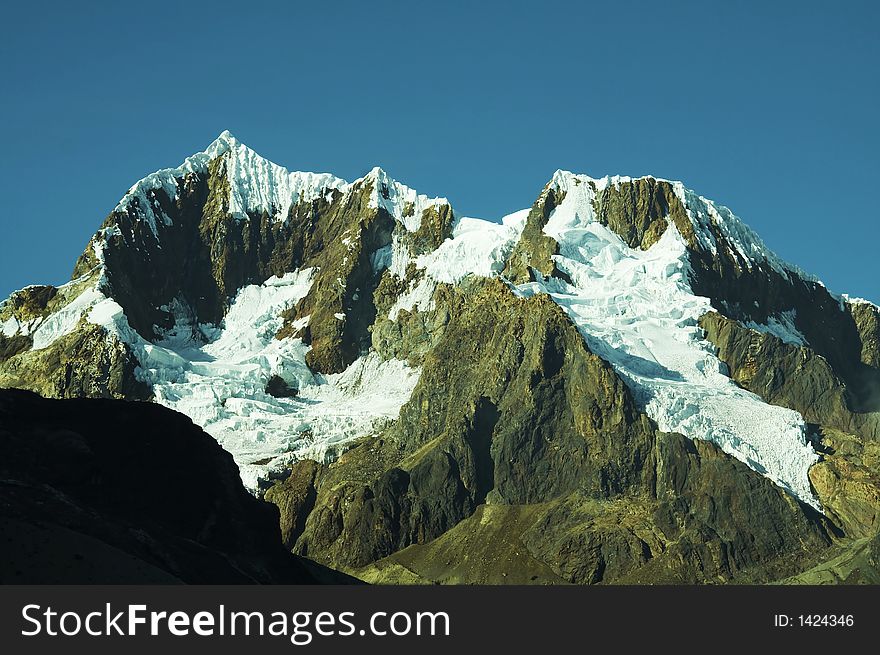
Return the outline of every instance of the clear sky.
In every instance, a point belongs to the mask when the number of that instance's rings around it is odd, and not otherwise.
[[[818,275],[831,289],[880,301],[878,238],[880,51],[878,2],[569,2],[260,2],[188,2],[5,3],[0,50],[2,145],[0,152],[0,297],[29,283],[63,283],[92,233],[132,183],[155,169],[176,165],[227,129],[262,155],[294,170],[330,171],[352,180],[377,165],[421,193],[447,196],[460,213],[492,219],[530,205],[557,168],[590,174],[654,175],[674,179],[729,207],[755,228],[781,256]]]

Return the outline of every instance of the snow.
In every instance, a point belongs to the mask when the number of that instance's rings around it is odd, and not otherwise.
[[[419,229],[424,211],[449,204],[446,198],[438,197],[432,198],[419,193],[389,177],[385,171],[375,166],[368,174],[352,183],[351,188],[356,188],[366,183],[371,184],[371,192],[369,206],[376,209],[383,209],[408,232],[414,232]],[[407,268],[412,259],[409,248],[395,229],[391,244],[379,249],[370,256],[373,270],[377,272],[387,269],[394,275],[401,278],[405,277]]]
[[[782,276],[790,279],[794,275],[805,281],[820,282],[816,277],[807,273],[800,268],[783,260],[766,245],[757,233],[737,217],[726,207],[715,203],[684,188],[680,182],[675,182],[674,187],[677,195],[684,204],[701,241],[714,241],[706,222],[711,221],[719,230],[726,244],[733,247],[740,259],[750,269],[755,264],[765,263]],[[710,248],[712,252],[716,252],[715,248]]]
[[[115,207],[114,212],[123,212],[134,205],[142,218],[147,222],[154,234],[157,234],[157,223],[160,219],[165,225],[170,221],[151,200],[151,192],[161,189],[172,199],[177,197],[178,191],[177,179],[192,173],[203,174],[207,172],[208,163],[228,151],[232,135],[224,131],[206,150],[186,158],[182,164],[175,168],[160,169],[135,183]]]
[[[392,243],[388,246],[377,250],[373,258],[374,270],[378,271],[387,268],[394,275],[401,278],[405,277],[407,268],[412,258],[409,248],[397,233],[392,233]]]
[[[393,247],[393,243],[378,249],[373,253],[371,255],[371,266],[374,273],[377,273],[391,267],[394,260],[392,251]],[[400,276],[402,276],[404,272],[400,270]]]
[[[5,337],[12,337],[19,333],[27,333],[21,328],[25,328],[14,316],[10,316],[7,320],[3,322],[2,327],[0,327],[0,332]]]
[[[453,227],[452,237],[445,240],[435,251],[416,257],[413,262],[423,273],[423,277],[403,292],[391,307],[388,314],[389,320],[396,320],[401,310],[411,311],[415,309],[427,311],[433,308],[433,294],[438,283],[456,284],[469,275],[488,277],[499,275],[503,269],[507,258],[521,235],[529,210],[522,210],[504,217],[500,223],[467,217],[458,218]],[[403,247],[397,248],[393,242],[388,256],[391,260],[390,271],[402,278],[411,259]]]
[[[286,220],[291,206],[300,201],[307,202],[327,194],[328,189],[337,189],[344,192],[349,186],[345,181],[328,173],[292,172],[263,158],[231,136],[227,131],[218,139],[225,142],[229,155],[226,161],[226,176],[230,186],[229,206],[230,212],[235,218],[246,219],[248,214],[264,210],[273,212],[274,219],[280,221]]]
[[[93,287],[76,296],[73,300],[58,311],[48,316],[32,333],[33,344],[32,350],[40,350],[46,348],[59,338],[71,333],[75,330],[84,311],[104,297],[97,289]]]
[[[570,285],[559,279],[543,279],[515,288],[523,296],[546,292],[571,318],[592,350],[612,365],[632,390],[636,401],[663,431],[678,432],[690,438],[712,441],[804,502],[818,508],[806,473],[818,457],[806,438],[806,424],[797,412],[765,403],[759,397],[736,386],[725,374],[726,369],[698,326],[698,318],[712,309],[708,299],[694,295],[687,280],[688,264],[685,241],[671,222],[661,239],[646,251],[629,248],[618,236],[595,220],[592,203],[594,191],[589,184],[569,184],[564,201],[552,213],[544,231],[560,243],[560,254],[553,259],[573,279]]]
[[[238,141],[229,131],[224,131],[206,150],[188,157],[180,166],[161,170],[151,174],[134,184],[116,206],[114,212],[123,212],[134,206],[139,215],[146,221],[154,235],[158,236],[157,223],[171,224],[170,218],[165,215],[154,198],[153,192],[162,189],[170,199],[175,199],[179,194],[178,180],[192,173],[203,175],[207,173],[209,162],[226,154],[225,174],[229,185],[229,211],[237,219],[246,219],[249,213],[264,211],[271,212],[275,220],[285,220],[292,204],[300,200],[309,201],[324,195],[331,189],[347,190],[348,186],[344,180],[328,173],[292,172],[265,159]]]
[[[515,245],[521,233],[528,210],[524,210],[505,217],[500,224],[473,218],[461,218],[454,227],[452,238],[445,241],[434,251],[416,258],[416,265],[437,281],[453,284],[471,274],[487,277],[499,274],[503,270],[506,259]]]
[[[845,293],[841,295],[843,300],[847,303],[855,305],[869,305],[874,307],[880,309],[880,305],[869,300],[863,298],[851,296]]]
[[[312,374],[304,361],[308,347],[299,339],[274,339],[282,321],[279,314],[305,296],[311,286],[311,268],[240,289],[220,327],[201,326],[212,338],[206,345],[193,338],[185,311],[181,316],[185,328],[171,331],[174,335],[155,345],[144,341],[129,328],[120,307],[109,299],[95,305],[88,319],[106,326],[132,346],[140,363],[139,378],[152,384],[156,401],[185,414],[215,438],[237,460],[245,486],[256,490],[260,480],[286,467],[291,461],[306,457],[325,459],[347,441],[367,434],[395,418],[416,384],[420,371],[396,360],[381,361],[375,353],[359,359],[341,374],[325,376]],[[269,378],[277,375],[299,393],[293,398],[275,398],[264,391]]]
[[[389,310],[387,319],[396,320],[401,310],[405,310],[410,312],[416,309],[421,312],[429,311],[434,308],[433,295],[437,285],[436,281],[427,275],[401,294]]]
[[[282,325],[281,312],[302,299],[310,289],[313,269],[304,269],[239,289],[220,327],[195,323],[192,310],[177,298],[165,308],[175,317],[175,324],[156,344],[147,341],[131,328],[121,306],[102,292],[100,280],[46,320],[32,333],[36,350],[73,331],[82,319],[105,328],[109,338],[128,343],[139,364],[136,377],[152,386],[156,402],[184,413],[216,439],[235,458],[246,486],[256,491],[260,483],[295,460],[306,457],[328,460],[344,443],[378,430],[395,419],[418,381],[420,370],[397,360],[382,361],[374,352],[358,359],[342,373],[326,376],[313,374],[304,361],[308,348],[299,338],[275,339],[275,335]],[[279,375],[298,395],[288,398],[275,398],[265,391],[270,377]],[[3,324],[4,331],[20,328],[13,318]],[[309,322],[307,317],[297,320],[296,327],[303,327]]]
[[[755,231],[724,206],[716,203],[684,187],[683,182],[652,177],[650,179],[669,183],[678,199],[683,203],[699,244],[713,254],[717,253],[718,245],[709,225],[714,225],[725,241],[748,269],[760,264],[766,264],[785,278],[789,278],[794,274],[803,280],[821,283],[816,277],[785,261],[769,248]],[[558,169],[551,180],[551,185],[563,191],[575,190],[582,186],[594,186],[597,194],[609,187],[631,182],[635,179],[649,179],[623,176],[606,176],[598,179]]]
[[[745,326],[756,331],[769,334],[778,338],[787,344],[804,347],[808,345],[806,337],[796,328],[796,311],[793,309],[781,313],[777,316],[772,316],[768,317],[767,324],[759,324],[752,321],[744,322]]]

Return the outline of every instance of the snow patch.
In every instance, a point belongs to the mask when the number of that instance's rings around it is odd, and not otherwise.
[[[489,277],[500,274],[504,267],[507,258],[520,236],[528,210],[524,210],[505,217],[500,224],[473,218],[461,218],[454,227],[452,238],[445,241],[433,252],[421,256],[416,259],[417,267],[424,269],[427,275],[439,282],[454,284],[471,274],[485,277]]]
[[[419,282],[411,286],[399,296],[389,310],[388,315],[389,320],[396,320],[401,310],[428,311],[433,308],[433,295],[438,283],[456,284],[469,275],[492,277],[500,274],[510,253],[519,239],[529,210],[522,210],[504,217],[500,223],[466,217],[458,218],[454,225],[452,237],[447,239],[434,251],[414,258],[415,266],[425,274]],[[393,241],[387,256],[390,260],[389,266],[391,273],[403,279],[408,264],[412,261],[406,248],[400,243]]]
[[[14,316],[10,316],[2,325],[0,332],[5,337],[12,337],[19,333],[26,334],[26,326],[23,326]]]
[[[774,336],[788,344],[803,347],[808,345],[807,338],[796,328],[796,311],[793,309],[782,312],[777,316],[769,316],[766,324],[759,324],[753,321],[744,322],[744,325],[750,329],[760,332],[769,334]]]
[[[411,312],[415,309],[421,312],[429,311],[434,308],[433,297],[437,284],[433,278],[426,276],[399,296],[389,310],[388,317],[391,321],[396,320],[401,310]]]
[[[32,350],[40,350],[49,346],[56,340],[73,332],[76,328],[83,313],[96,303],[102,300],[105,296],[94,286],[76,297],[69,303],[56,312],[48,316],[32,333],[33,345]]]

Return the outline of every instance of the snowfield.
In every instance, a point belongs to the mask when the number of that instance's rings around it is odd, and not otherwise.
[[[171,377],[161,363],[147,374],[156,380],[153,386],[157,402],[190,416],[237,459],[245,485],[254,490],[260,479],[298,459],[313,458],[323,462],[334,447],[375,430],[397,417],[400,407],[409,399],[420,372],[395,359],[383,363],[375,353],[359,358],[343,373],[325,376],[312,374],[304,362],[307,349],[297,337],[278,341],[274,336],[281,326],[280,312],[302,299],[310,289],[310,269],[240,289],[221,326],[213,335],[214,339],[202,347],[188,339],[167,339],[160,344],[163,349],[183,358],[183,368]],[[298,394],[294,397],[275,398],[264,390],[271,376],[281,377]]]
[[[305,364],[307,348],[299,338],[274,339],[282,321],[279,314],[305,296],[311,286],[310,268],[240,289],[220,327],[196,326],[210,340],[202,346],[186,316],[181,316],[174,331],[155,346],[142,341],[136,352],[141,363],[140,377],[152,384],[156,402],[183,413],[213,436],[236,460],[246,487],[256,489],[261,481],[298,459],[311,458],[323,461],[334,454],[334,448],[380,428],[397,417],[400,408],[409,398],[421,372],[396,359],[384,362],[374,353],[361,357],[339,375],[314,375]],[[291,389],[297,389],[296,396],[276,398],[265,391],[271,376],[281,377]]]

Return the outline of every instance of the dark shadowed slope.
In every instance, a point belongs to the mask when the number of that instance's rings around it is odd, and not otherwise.
[[[48,400],[26,391],[0,389],[0,583],[314,583],[324,581],[343,582],[346,578],[288,554],[281,545],[276,508],[251,496],[242,486],[233,458],[185,416],[154,404],[108,400]]]

